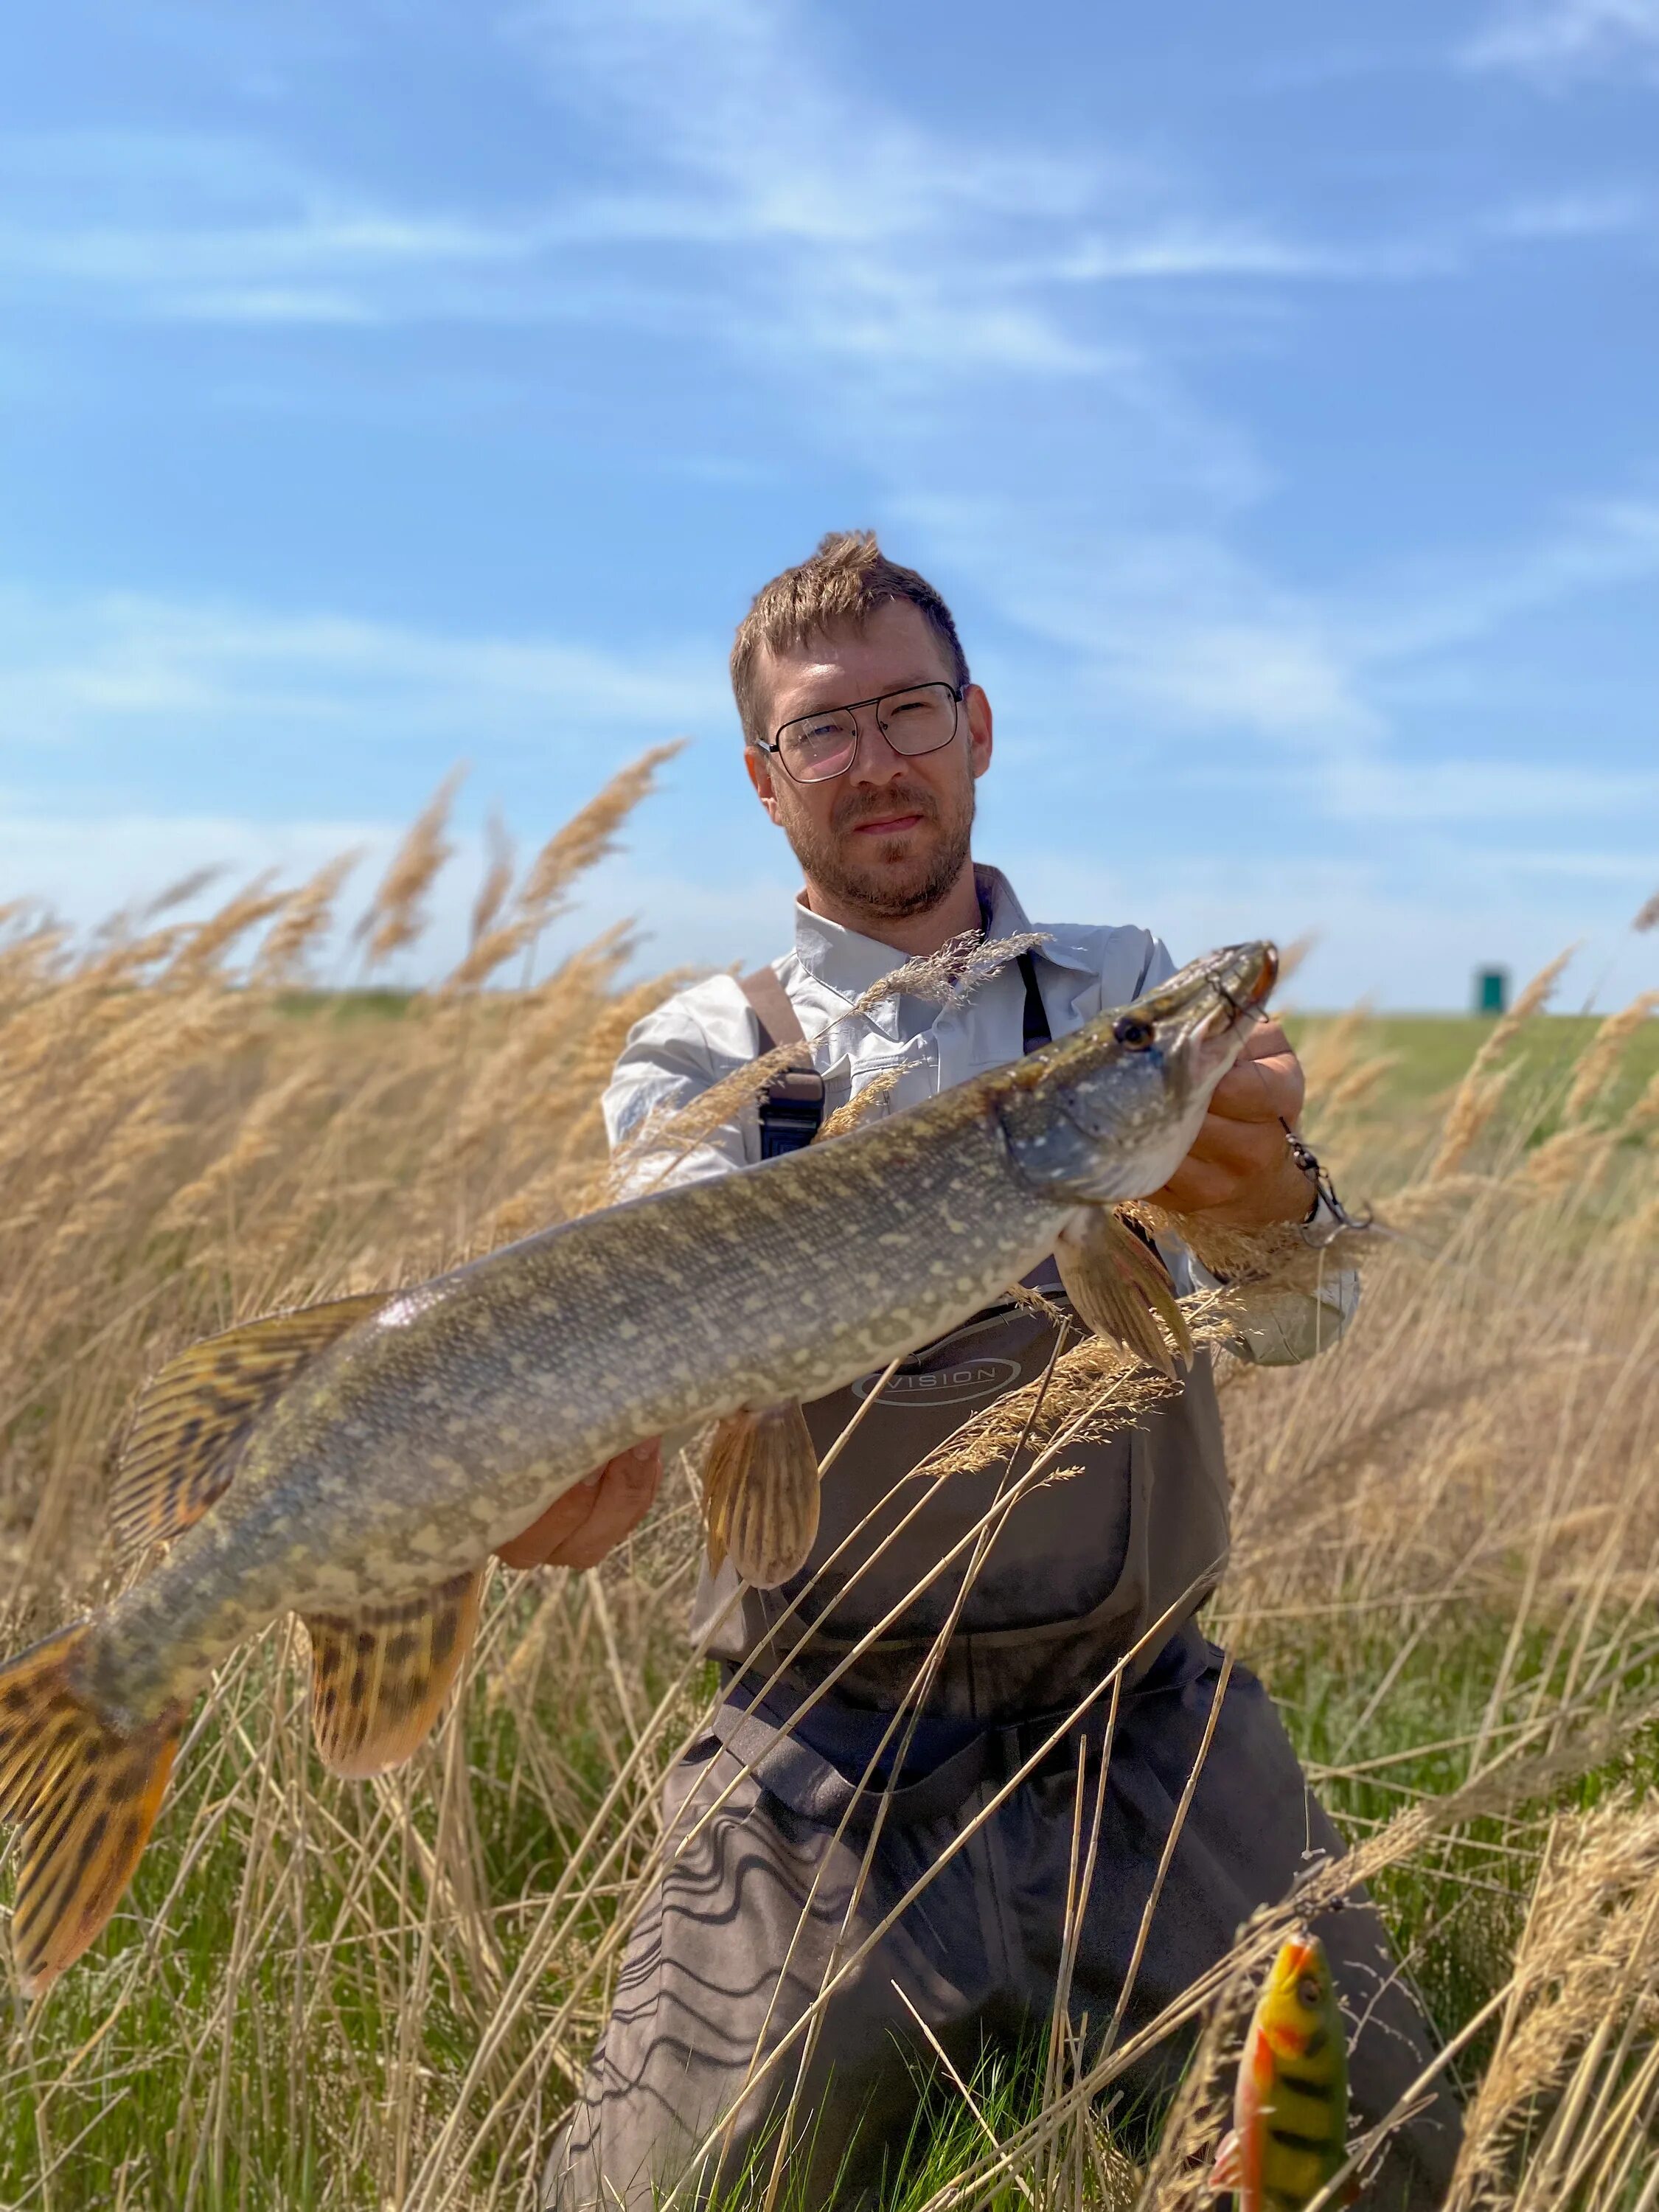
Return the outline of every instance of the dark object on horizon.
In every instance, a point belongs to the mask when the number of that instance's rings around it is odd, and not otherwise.
[[[1478,969],[1475,975],[1474,1011],[1480,1015],[1501,1016],[1507,1012],[1509,995],[1509,970],[1499,967],[1489,967]]]

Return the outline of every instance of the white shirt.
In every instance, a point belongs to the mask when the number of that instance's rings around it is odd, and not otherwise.
[[[942,1004],[899,994],[856,1013],[854,1001],[904,961],[905,955],[815,913],[796,901],[794,949],[771,963],[802,1024],[814,1066],[825,1082],[825,1112],[832,1111],[880,1073],[897,1069],[899,1079],[877,1112],[895,1113],[1023,1054],[1025,986],[1016,958]],[[612,1147],[635,1133],[653,1110],[676,1110],[757,1055],[761,1040],[757,1016],[732,975],[720,974],[682,990],[632,1027],[601,1103]],[[1176,970],[1164,942],[1136,926],[1031,925],[1002,872],[983,866],[975,868],[989,945],[1037,929],[1044,941],[1032,950],[1041,996],[1055,1039],[1077,1030],[1103,1008],[1126,1005]],[[1330,1345],[1344,1328],[1358,1295],[1352,1272],[1335,1270],[1317,1294],[1282,1294],[1250,1321],[1237,1349],[1261,1364],[1293,1364]],[[760,1161],[758,1112],[753,1103],[672,1164],[665,1182],[701,1181]],[[1182,1249],[1164,1249],[1182,1290],[1211,1280]]]

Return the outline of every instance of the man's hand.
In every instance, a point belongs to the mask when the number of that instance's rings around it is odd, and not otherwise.
[[[632,1447],[564,1492],[529,1528],[496,1550],[507,1565],[520,1569],[550,1564],[585,1570],[599,1564],[639,1522],[654,1498],[661,1474],[660,1438],[653,1438]]]
[[[1279,1024],[1269,1019],[1254,1028],[1237,1062],[1217,1086],[1194,1146],[1174,1176],[1152,1198],[1175,1212],[1205,1214],[1215,1220],[1247,1227],[1306,1218],[1315,1197],[1307,1176],[1294,1164],[1281,1123],[1294,1127],[1303,1103],[1305,1087],[1301,1066]]]

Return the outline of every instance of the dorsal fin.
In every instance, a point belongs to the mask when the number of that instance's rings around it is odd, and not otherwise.
[[[386,1304],[392,1293],[377,1291],[260,1318],[199,1342],[164,1366],[147,1388],[139,1403],[112,1486],[110,1510],[112,1528],[124,1559],[131,1561],[156,1541],[173,1538],[203,1517],[229,1485],[238,1450],[254,1422],[315,1356]]]

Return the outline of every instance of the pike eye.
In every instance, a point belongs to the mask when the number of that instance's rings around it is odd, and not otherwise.
[[[1113,1032],[1114,1040],[1131,1050],[1144,1050],[1152,1042],[1154,1033],[1153,1025],[1127,1015],[1115,1024]]]
[[[1309,1977],[1304,1977],[1298,1982],[1297,1987],[1297,2000],[1304,2008],[1312,2010],[1318,2008],[1321,1997],[1320,1989],[1316,1981]]]

